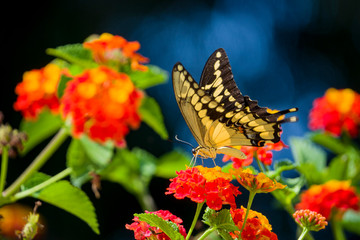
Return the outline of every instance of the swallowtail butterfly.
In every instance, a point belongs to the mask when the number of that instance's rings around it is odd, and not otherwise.
[[[298,108],[292,108],[280,111],[273,111],[265,107],[258,106],[257,101],[252,100],[247,96],[243,96],[235,83],[227,55],[224,50],[220,48],[213,53],[209,58],[204,67],[199,84],[194,80],[181,63],[175,63],[172,73],[173,86],[177,103],[187,124],[199,145],[192,153],[203,158],[215,158],[217,154],[225,154],[239,158],[247,158],[240,150],[230,147],[233,146],[264,146],[265,143],[275,143],[279,141],[281,132],[280,123],[293,122],[297,121],[297,117],[285,118],[285,114],[292,112],[296,112]]]

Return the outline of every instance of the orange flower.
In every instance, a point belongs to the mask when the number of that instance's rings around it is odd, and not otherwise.
[[[172,179],[167,192],[164,194],[174,194],[174,197],[178,199],[183,199],[186,197],[197,203],[201,203],[206,201],[208,207],[215,210],[220,210],[223,204],[229,204],[233,207],[236,207],[235,196],[242,194],[235,186],[231,184],[232,177],[231,174],[222,172],[220,167],[209,168],[198,166],[177,172],[178,176]]]
[[[268,177],[263,173],[261,171],[258,175],[254,175],[250,169],[241,170],[239,169],[233,169],[235,170],[230,169],[229,172],[233,174],[236,178],[239,183],[248,190],[252,192],[258,193],[262,193],[271,192],[277,189],[282,189],[286,187],[286,185],[283,185],[275,180],[273,180]]]
[[[18,96],[17,100],[14,104],[14,109],[17,111],[21,111],[25,119],[31,119],[36,118],[41,111],[45,108],[50,109],[53,113],[57,113],[59,109],[59,101],[56,95],[57,87],[60,79],[61,73],[61,69],[56,65],[51,63],[40,69],[35,69],[24,73],[23,77],[23,81],[16,86],[15,91]]]
[[[102,33],[99,37],[86,42],[83,44],[85,48],[91,49],[95,61],[101,64],[112,65],[110,64],[115,63],[123,64],[130,63],[131,69],[136,70],[145,71],[149,68],[139,63],[146,63],[150,60],[135,52],[140,49],[140,44],[136,41],[129,42],[121,36],[114,35],[107,33]]]
[[[253,210],[249,210],[248,218],[247,218],[245,226],[240,234],[240,231],[236,231],[231,234],[234,239],[239,238],[241,234],[241,239],[246,240],[258,239],[263,240],[277,240],[277,235],[271,231],[273,227],[269,223],[268,219],[262,214]],[[233,220],[235,224],[240,229],[242,229],[246,213],[246,208],[242,207],[239,209],[235,209],[231,208],[230,211]]]
[[[318,213],[313,211],[308,210],[310,209],[307,209],[303,210],[299,210],[294,213],[293,216],[295,220],[302,228],[306,228],[311,231],[318,231],[324,229],[328,224],[325,217]]]
[[[223,159],[223,163],[229,160],[233,161],[233,167],[236,168],[241,168],[247,166],[248,166],[253,162],[253,158],[256,156],[263,164],[267,165],[271,165],[272,163],[272,159],[273,155],[271,151],[273,150],[278,151],[282,150],[283,148],[287,148],[287,144],[286,146],[282,141],[280,141],[276,143],[268,143],[263,147],[242,146],[236,147],[235,148],[240,150],[248,157],[245,159],[240,159],[226,155],[224,155]]]
[[[314,100],[312,109],[309,116],[309,128],[313,130],[323,129],[339,137],[343,130],[344,131],[349,133],[352,137],[356,137],[359,133],[358,131],[360,124],[360,94],[350,89],[342,89],[338,90],[333,88],[329,88],[326,92],[324,96]]]
[[[138,111],[141,101],[143,95],[141,91],[137,90],[127,74],[117,72],[104,66],[88,70],[77,76],[73,80],[69,81],[64,93],[62,100],[62,109],[65,117],[70,116],[72,120],[74,136],[78,136],[83,133],[87,134],[91,138],[102,143],[108,140],[113,140],[117,146],[122,146],[125,142],[124,138],[128,133],[130,128],[135,129],[139,127],[140,123],[140,119]]]
[[[359,210],[359,205],[360,199],[356,192],[355,188],[351,186],[349,181],[344,181],[332,180],[320,185],[313,185],[307,190],[302,193],[301,197],[301,201],[296,205],[296,209],[308,209],[314,211],[323,215],[326,219],[330,219],[332,216],[332,211],[336,210],[338,214],[335,216],[342,217],[342,213],[348,209]]]

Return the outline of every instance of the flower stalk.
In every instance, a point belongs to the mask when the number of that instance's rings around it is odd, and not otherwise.
[[[49,179],[45,181],[40,184],[33,187],[24,191],[15,194],[14,199],[16,201],[18,200],[29,196],[36,192],[40,191],[40,190],[45,188],[50,185],[62,179],[71,174],[72,170],[71,168],[66,168],[66,169],[57,174]]]
[[[247,208],[243,224],[241,229],[240,232],[242,232],[246,225],[246,220],[247,222],[248,215],[250,211],[252,203],[256,194],[256,192],[254,191],[250,191],[249,196],[249,202],[248,200]]]
[[[48,144],[40,153],[28,167],[4,192],[3,196],[6,198],[16,193],[19,189],[22,184],[28,179],[46,163],[46,162],[60,146],[66,139],[68,136],[67,130],[65,128],[61,128],[58,132]]]
[[[198,203],[197,206],[196,210],[195,215],[190,228],[186,237],[186,240],[189,240],[194,229],[196,224],[202,208],[204,203],[203,201],[202,203]],[[199,240],[201,238],[200,236]]]
[[[2,149],[2,157],[1,168],[0,185],[0,191],[1,197],[5,186],[7,173],[8,165],[8,149],[5,145]]]

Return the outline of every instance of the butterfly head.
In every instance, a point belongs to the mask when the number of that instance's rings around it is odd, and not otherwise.
[[[192,152],[194,156],[199,156],[201,158],[205,159],[210,158],[215,159],[216,155],[216,150],[213,148],[208,148],[200,146],[196,147],[198,148],[194,148],[193,147]]]

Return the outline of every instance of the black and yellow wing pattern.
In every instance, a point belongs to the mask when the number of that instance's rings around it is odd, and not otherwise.
[[[292,112],[296,112],[298,108],[293,108],[281,111],[273,111],[267,108],[258,106],[257,101],[252,100],[247,96],[243,96],[235,83],[228,58],[224,50],[220,48],[213,53],[209,58],[204,67],[199,84],[194,80],[181,63],[176,63],[172,72],[173,85],[176,99],[182,114],[187,124],[199,145],[196,151],[199,156],[206,158],[215,158],[216,153],[222,153],[241,158],[245,157],[240,151],[229,147],[232,146],[262,146],[266,143],[270,142],[275,143],[279,141],[281,132],[280,123],[293,122],[297,121],[297,117],[285,118],[285,114]]]

